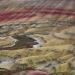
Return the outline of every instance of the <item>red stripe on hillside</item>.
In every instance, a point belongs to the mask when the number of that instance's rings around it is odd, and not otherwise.
[[[44,8],[34,8],[36,9],[31,8],[27,8],[27,9],[20,10],[7,12],[0,12],[0,21],[2,21],[6,20],[6,21],[14,19],[16,20],[16,19],[29,18],[36,16],[37,14],[41,14],[42,16],[42,14],[45,15],[50,15],[48,14],[53,15],[59,14],[57,15],[62,15],[75,16],[75,11],[73,10],[62,9],[58,9]]]

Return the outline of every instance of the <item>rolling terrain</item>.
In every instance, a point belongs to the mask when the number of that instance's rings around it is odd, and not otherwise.
[[[15,0],[1,0],[0,3],[0,75],[27,75],[29,70],[34,70],[47,71],[45,72],[49,74],[45,74],[47,75],[74,75],[75,73],[75,1],[73,0],[51,0],[21,0],[23,1]]]

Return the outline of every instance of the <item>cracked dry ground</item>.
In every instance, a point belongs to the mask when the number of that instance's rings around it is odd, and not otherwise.
[[[48,5],[46,6],[44,4],[42,5],[40,6],[42,7],[44,5],[45,7],[49,7],[48,6],[49,4],[51,5],[49,9],[45,8],[42,8],[44,9],[39,11],[38,10],[37,15],[35,11],[36,16],[25,18],[27,17],[23,14],[29,11],[22,11],[22,8],[20,12],[19,12],[16,10],[18,12],[13,12],[8,15],[7,15],[8,13],[6,9],[6,14],[4,13],[0,13],[0,15],[4,14],[4,15],[0,17],[0,75],[37,75],[74,75],[75,73],[75,14],[74,14],[75,12],[73,6],[74,8],[75,0],[73,3],[73,0],[69,0],[68,4],[66,5],[67,0],[63,0],[63,1],[58,0],[56,3],[56,5],[54,1],[50,0],[52,2],[50,3],[48,0],[48,2],[44,3]],[[20,9],[18,8],[19,4],[16,7],[13,1],[13,5],[9,8],[15,8],[10,10],[14,11],[16,9]],[[63,10],[59,9],[56,8],[64,8],[65,5],[65,7],[66,8]],[[12,18],[12,13],[17,15],[15,17],[13,16]],[[9,0],[9,5],[8,5],[9,7],[11,2]],[[67,10],[66,9],[71,9],[73,11]],[[34,73],[31,73],[35,71],[38,71]],[[57,7],[56,6],[57,4],[59,4]],[[54,3],[52,6],[51,4]],[[3,10],[0,11],[4,11],[4,8]],[[39,2],[41,0],[37,1]],[[39,72],[38,73],[38,74],[35,73]],[[42,74],[39,73],[42,72]],[[55,9],[50,9],[53,8]],[[40,13],[42,12],[43,14]]]

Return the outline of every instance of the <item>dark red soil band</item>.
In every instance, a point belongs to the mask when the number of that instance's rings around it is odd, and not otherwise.
[[[28,8],[24,9],[15,11],[4,12],[0,12],[0,22],[6,20],[6,21],[19,19],[26,18],[30,18],[36,16],[37,14],[44,15],[50,15],[48,14],[53,15],[61,15],[74,16],[75,18],[75,11],[73,10],[64,9],[60,9],[54,8],[55,9],[49,8],[34,8],[36,9],[32,8]]]

